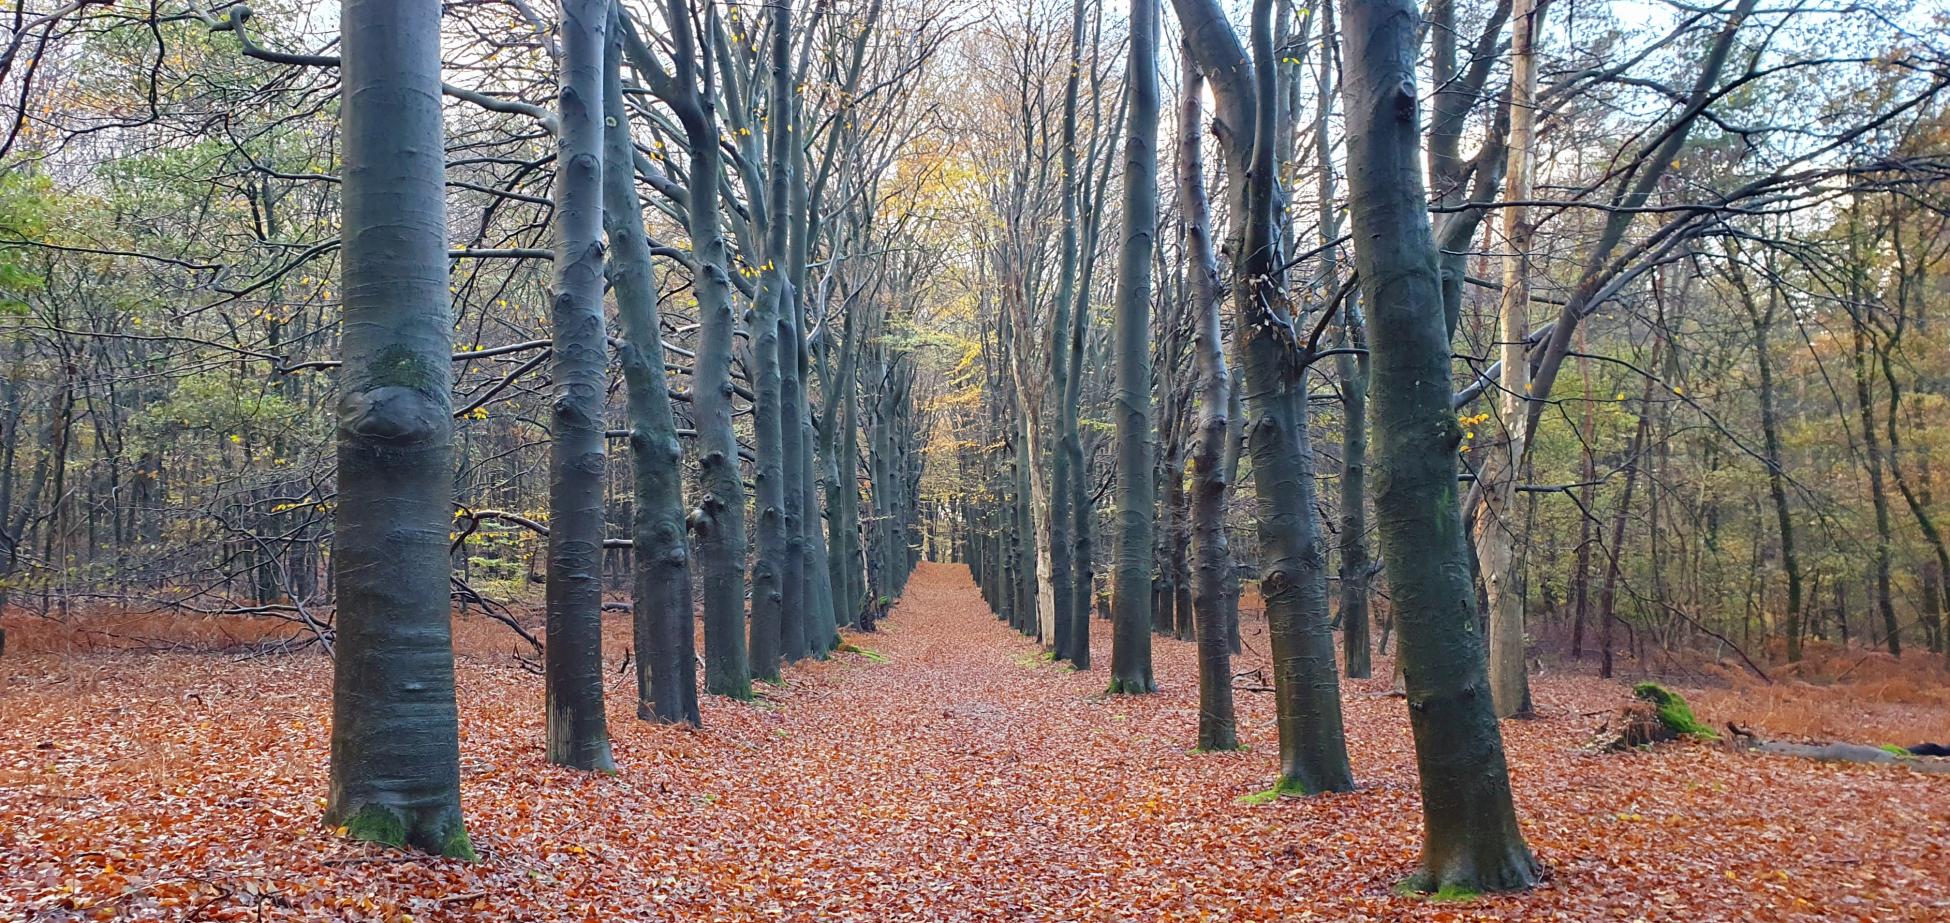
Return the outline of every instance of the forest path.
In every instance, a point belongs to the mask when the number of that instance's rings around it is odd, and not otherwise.
[[[1620,686],[1580,677],[1540,676],[1536,691],[1543,718],[1505,724],[1520,820],[1553,877],[1536,891],[1456,905],[1395,896],[1390,887],[1415,867],[1420,814],[1404,707],[1381,680],[1343,682],[1343,703],[1358,791],[1254,806],[1236,800],[1273,780],[1276,749],[1269,695],[1240,694],[1241,754],[1192,754],[1197,715],[1192,644],[1156,639],[1157,695],[1104,696],[1106,674],[1042,661],[1036,646],[994,619],[961,565],[923,564],[881,632],[848,636],[885,660],[849,653],[793,666],[753,704],[706,697],[702,732],[636,721],[629,671],[614,672],[608,702],[618,774],[594,775],[543,764],[541,680],[511,662],[505,628],[465,619],[459,668],[464,812],[481,862],[438,861],[343,839],[317,823],[327,783],[330,663],[318,655],[245,659],[205,654],[10,655],[0,662],[0,920],[159,919],[239,920],[958,921],[1553,919],[1579,920],[1950,919],[1950,777],[1734,754],[1701,744],[1595,758],[1581,751],[1597,712],[1624,699]],[[1264,622],[1249,619],[1240,671],[1264,667]],[[611,664],[620,667],[630,625],[621,617],[606,625]],[[1094,660],[1108,663],[1108,623],[1094,622]]]

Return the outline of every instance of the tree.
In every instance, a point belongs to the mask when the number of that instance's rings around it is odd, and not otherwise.
[[[698,575],[704,593],[706,691],[735,698],[749,698],[751,674],[745,638],[745,501],[736,436],[732,424],[732,350],[736,321],[732,313],[727,245],[721,229],[719,197],[712,194],[709,178],[721,175],[722,165],[713,76],[713,51],[698,42],[690,0],[669,0],[666,13],[670,34],[672,71],[666,76],[639,42],[631,43],[641,51],[632,56],[654,91],[673,111],[682,127],[695,193],[687,197],[687,226],[692,243],[699,329],[693,376],[693,412],[697,422],[702,496],[687,520],[696,536]],[[714,4],[705,10],[706,31],[717,28]]]
[[[1233,314],[1241,345],[1248,436],[1255,484],[1257,531],[1265,571],[1261,583],[1271,640],[1282,768],[1275,790],[1313,793],[1353,788],[1342,725],[1337,670],[1327,608],[1325,552],[1314,517],[1313,458],[1306,425],[1305,363],[1284,285],[1285,262],[1275,221],[1279,197],[1275,161],[1278,102],[1275,77],[1277,66],[1270,0],[1256,0],[1253,8],[1250,58],[1215,0],[1173,0],[1198,65],[1213,85],[1218,121],[1228,127],[1222,141],[1232,219],[1226,247],[1233,255]]]
[[[1152,522],[1155,488],[1151,474],[1150,361],[1151,265],[1155,240],[1157,204],[1156,144],[1160,104],[1156,78],[1157,0],[1132,0],[1128,79],[1132,88],[1126,135],[1123,214],[1125,224],[1118,265],[1116,329],[1117,546],[1112,605],[1115,616],[1110,692],[1143,695],[1155,690],[1151,659],[1152,581]]]
[[[1219,307],[1221,296],[1219,270],[1212,246],[1202,155],[1202,79],[1189,49],[1183,49],[1181,72],[1178,164],[1180,195],[1183,204],[1194,319],[1198,401],[1197,442],[1191,458],[1193,485],[1192,516],[1195,551],[1193,606],[1198,649],[1199,715],[1198,748],[1209,751],[1238,749],[1233,701],[1228,599],[1237,596],[1223,514],[1230,487],[1223,457],[1229,431],[1228,398],[1231,388],[1224,356]]]
[[[547,755],[549,762],[581,769],[613,770],[603,704],[601,564],[604,524],[605,431],[602,408],[607,385],[607,347],[602,294],[604,269],[602,180],[603,64],[610,0],[563,0],[560,28],[557,179],[554,185],[556,250],[552,302],[554,389],[551,403],[550,522],[546,607]]]
[[[459,741],[448,603],[453,431],[450,391],[452,327],[448,304],[440,79],[440,5],[432,0],[346,0],[342,7],[342,289],[345,299],[338,425],[339,492],[334,563],[339,594],[334,668],[331,781],[325,819],[354,837],[472,859],[460,811]]]
[[[604,78],[604,111],[618,115],[604,118],[604,223],[611,249],[606,267],[625,338],[619,353],[627,389],[634,488],[633,530],[633,638],[637,653],[638,717],[672,723],[700,724],[694,648],[692,586],[683,502],[682,455],[668,389],[653,263],[635,184],[635,156],[622,82],[624,27],[620,5],[613,4]]]
[[[1477,513],[1478,554],[1488,606],[1489,677],[1493,703],[1498,717],[1527,716],[1533,713],[1525,661],[1523,561],[1517,549],[1530,518],[1520,507],[1517,484],[1522,479],[1527,458],[1521,423],[1527,416],[1529,364],[1525,355],[1530,288],[1529,252],[1534,232],[1524,204],[1531,196],[1537,73],[1534,36],[1539,14],[1533,0],[1514,0],[1512,11],[1511,93],[1504,196],[1510,203],[1502,212],[1505,254],[1499,313],[1500,406],[1507,433],[1477,470],[1483,504]]]
[[[1417,9],[1408,0],[1356,0],[1343,11],[1351,228],[1364,301],[1369,307],[1373,369],[1374,495],[1383,558],[1398,623],[1398,644],[1415,743],[1424,817],[1423,855],[1414,886],[1423,890],[1490,891],[1529,887],[1540,872],[1518,829],[1499,728],[1488,693],[1483,639],[1479,636],[1457,494],[1455,457],[1463,435],[1455,417],[1449,368],[1450,338],[1420,167],[1416,85]]]

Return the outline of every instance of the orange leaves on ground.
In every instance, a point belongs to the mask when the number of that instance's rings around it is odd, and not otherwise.
[[[1103,697],[1104,676],[1046,663],[983,608],[963,569],[925,564],[883,633],[858,640],[888,662],[853,654],[795,668],[761,705],[708,700],[701,734],[636,722],[627,675],[616,675],[610,699],[618,775],[595,777],[543,765],[541,683],[486,647],[460,659],[465,811],[480,863],[427,859],[341,839],[317,821],[326,781],[329,663],[316,655],[259,659],[126,653],[8,656],[0,671],[0,920],[861,920],[1922,920],[1950,918],[1950,777],[1750,756],[1692,744],[1604,757],[1581,753],[1591,718],[1623,697],[1620,688],[1585,678],[1541,677],[1535,690],[1544,718],[1506,725],[1520,815],[1552,878],[1534,892],[1450,904],[1393,894],[1419,853],[1419,803],[1404,709],[1383,680],[1346,682],[1344,695],[1357,792],[1254,806],[1236,802],[1272,781],[1276,750],[1269,697],[1241,693],[1242,754],[1192,754],[1197,705],[1191,645],[1157,638],[1158,696]],[[1240,670],[1264,665],[1263,623],[1251,622]]]

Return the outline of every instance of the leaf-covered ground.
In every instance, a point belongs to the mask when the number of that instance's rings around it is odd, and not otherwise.
[[[8,655],[0,672],[0,919],[713,920],[1856,920],[1950,920],[1950,777],[1736,754],[1699,744],[1600,758],[1579,750],[1600,712],[1621,699],[1621,688],[1587,679],[1542,677],[1536,689],[1543,719],[1506,725],[1523,828],[1552,875],[1537,891],[1451,904],[1393,894],[1417,858],[1418,807],[1404,707],[1380,679],[1345,685],[1346,721],[1359,792],[1253,806],[1235,800],[1270,783],[1275,751],[1268,696],[1242,692],[1242,736],[1253,749],[1229,756],[1189,753],[1196,720],[1192,646],[1158,641],[1159,696],[1105,698],[1105,676],[1050,664],[986,612],[962,568],[924,564],[884,632],[854,639],[886,660],[851,654],[798,668],[758,706],[708,701],[702,734],[636,722],[626,675],[617,675],[610,704],[618,775],[592,776],[543,766],[540,682],[498,655],[464,656],[461,666],[465,811],[482,862],[427,860],[343,840],[318,824],[326,778],[329,663],[313,655],[245,660],[208,655]],[[1099,622],[1097,658],[1107,660],[1107,626]]]

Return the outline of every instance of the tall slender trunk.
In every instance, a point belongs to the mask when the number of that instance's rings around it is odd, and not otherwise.
[[[1597,479],[1593,447],[1596,437],[1595,401],[1592,395],[1588,359],[1580,356],[1579,362],[1583,383],[1583,436],[1580,440],[1581,469],[1578,502],[1580,514],[1580,538],[1575,560],[1573,582],[1575,598],[1571,645],[1571,654],[1574,659],[1582,659],[1584,638],[1588,619],[1591,548],[1599,539],[1598,523],[1593,512]],[[1580,338],[1580,351],[1584,352],[1582,332]]]
[[[1370,306],[1376,463],[1374,499],[1382,549],[1400,632],[1398,655],[1403,671],[1423,802],[1424,836],[1418,889],[1486,891],[1525,888],[1535,883],[1540,872],[1518,829],[1499,725],[1487,693],[1487,664],[1476,616],[1456,486],[1456,456],[1462,433],[1453,410],[1449,328],[1418,156],[1415,38],[1422,19],[1411,0],[1365,0],[1348,5],[1343,18],[1351,228],[1365,302]]]
[[[1125,142],[1124,229],[1115,302],[1116,380],[1117,495],[1118,549],[1113,588],[1114,627],[1110,692],[1140,694],[1155,691],[1151,660],[1152,581],[1152,521],[1155,504],[1152,465],[1150,405],[1151,374],[1150,363],[1151,262],[1155,241],[1157,204],[1156,151],[1160,102],[1156,76],[1157,0],[1132,0],[1128,74],[1131,98]]]
[[[722,232],[720,197],[711,193],[723,171],[710,43],[697,41],[691,0],[667,0],[666,18],[670,33],[671,85],[659,93],[672,108],[685,133],[689,176],[696,193],[687,202],[687,223],[692,245],[699,332],[692,376],[693,407],[700,467],[698,481],[702,493],[688,520],[694,532],[698,579],[702,587],[707,692],[749,699],[751,674],[745,637],[745,495],[732,413],[731,365],[736,321],[731,305],[728,246]],[[706,31],[717,28],[716,6],[707,7],[704,16]]]
[[[1875,516],[1876,540],[1872,559],[1875,602],[1883,621],[1886,643],[1891,654],[1899,656],[1901,651],[1899,625],[1893,608],[1890,571],[1892,529],[1881,448],[1872,389],[1868,321],[1862,314],[1868,310],[1868,305],[1859,298],[1851,297],[1849,305],[1853,327],[1852,353],[1855,388],[1864,441],[1865,462]]]
[[[750,662],[753,679],[779,681],[784,624],[784,566],[790,550],[786,512],[786,457],[780,331],[789,287],[787,250],[789,223],[787,204],[791,138],[789,110],[792,97],[790,62],[791,9],[789,0],[775,0],[766,6],[771,18],[771,89],[766,126],[768,134],[767,188],[763,205],[766,265],[754,309],[751,355],[755,388],[753,423],[755,447],[756,547],[751,569]]]
[[[1075,531],[1072,480],[1083,476],[1073,465],[1071,446],[1076,439],[1078,409],[1069,399],[1071,369],[1070,350],[1072,313],[1087,311],[1087,306],[1076,305],[1076,278],[1078,259],[1077,146],[1078,103],[1082,70],[1086,3],[1082,0],[1073,0],[1068,74],[1066,78],[1060,154],[1061,222],[1060,261],[1055,315],[1050,330],[1050,365],[1053,378],[1056,444],[1051,460],[1050,508],[1048,517],[1050,538],[1050,582],[1052,586],[1052,652],[1057,659],[1074,659],[1073,643],[1076,595],[1074,589]]]
[[[1525,717],[1534,714],[1525,662],[1524,559],[1519,550],[1527,534],[1527,503],[1521,503],[1516,488],[1528,466],[1528,444],[1524,437],[1529,367],[1525,346],[1529,298],[1530,256],[1534,230],[1526,206],[1517,204],[1502,209],[1505,249],[1498,332],[1500,369],[1499,386],[1502,437],[1489,446],[1478,472],[1478,489],[1482,502],[1474,517],[1476,551],[1480,561],[1488,606],[1489,683],[1495,712],[1500,717]],[[1534,42],[1536,12],[1534,0],[1514,0],[1511,12],[1512,35],[1509,125],[1503,198],[1516,204],[1530,199],[1532,183],[1531,151],[1533,139],[1537,77]]]
[[[1342,453],[1340,493],[1340,592],[1339,619],[1342,627],[1344,671],[1349,678],[1368,678],[1372,673],[1369,584],[1371,563],[1367,538],[1366,487],[1368,426],[1366,406],[1370,370],[1364,314],[1357,292],[1350,292],[1343,307],[1341,347],[1355,351],[1336,358],[1343,400]],[[1320,8],[1324,44],[1319,56],[1314,134],[1319,176],[1319,236],[1322,244],[1331,247],[1323,253],[1323,291],[1329,293],[1339,290],[1339,259],[1331,245],[1341,234],[1330,126],[1337,63],[1332,3]]]
[[[1277,791],[1341,791],[1353,788],[1341,719],[1338,674],[1327,602],[1325,551],[1314,516],[1314,461],[1306,427],[1306,403],[1293,318],[1287,313],[1279,235],[1274,220],[1279,201],[1275,157],[1278,100],[1271,0],[1255,0],[1252,19],[1253,54],[1249,57],[1214,0],[1174,0],[1183,28],[1218,101],[1218,121],[1229,127],[1224,139],[1233,223],[1228,246],[1234,257],[1233,310],[1241,338],[1249,440],[1252,455],[1259,543],[1264,559],[1261,587],[1270,635],[1281,754]]]
[[[1779,299],[1779,287],[1770,285],[1770,296],[1764,309],[1759,305],[1746,284],[1743,270],[1737,265],[1729,265],[1727,272],[1749,315],[1758,381],[1758,397],[1763,437],[1763,461],[1767,468],[1769,492],[1781,544],[1782,562],[1787,581],[1787,606],[1783,627],[1788,661],[1796,662],[1802,659],[1803,603],[1802,578],[1787,493],[1775,399],[1771,357],[1767,339],[1772,327]]]
[[[634,154],[621,77],[621,7],[612,2],[611,36],[605,70],[604,109],[615,116],[604,120],[604,222],[611,250],[606,267],[624,334],[619,356],[626,383],[634,489],[632,516],[633,638],[637,656],[638,717],[672,723],[701,724],[697,687],[691,575],[683,500],[682,455],[669,396],[653,263],[634,183]]]
[[[563,0],[561,5],[557,175],[554,185],[555,256],[551,314],[553,333],[553,393],[551,398],[550,523],[546,596],[546,755],[550,763],[582,769],[613,770],[603,702],[601,594],[604,514],[605,431],[603,409],[607,384],[607,348],[603,309],[602,178],[602,69],[609,0]]]
[[[1640,468],[1640,457],[1646,449],[1655,411],[1652,399],[1655,392],[1656,379],[1648,375],[1644,386],[1640,415],[1634,435],[1627,447],[1625,467],[1625,483],[1614,519],[1611,541],[1607,550],[1607,568],[1600,596],[1600,610],[1601,678],[1612,678],[1614,670],[1614,624],[1616,620],[1616,588],[1620,579],[1623,545],[1630,507]],[[1662,339],[1655,339],[1648,368],[1656,368],[1663,343]]]
[[[1227,628],[1227,597],[1237,590],[1229,578],[1232,567],[1225,525],[1225,507],[1230,486],[1223,459],[1228,433],[1229,374],[1225,363],[1220,318],[1221,285],[1212,243],[1202,152],[1202,108],[1203,78],[1189,49],[1181,49],[1181,89],[1178,132],[1178,182],[1185,223],[1194,324],[1198,414],[1196,442],[1190,461],[1193,483],[1191,522],[1195,559],[1192,607],[1196,629],[1199,695],[1198,748],[1209,751],[1238,749],[1232,688],[1231,653]]]
[[[836,618],[850,627],[859,628],[863,604],[859,535],[857,378],[856,369],[859,333],[851,311],[843,321],[842,351],[837,373],[827,382],[828,426],[823,438],[829,442],[829,536],[830,574],[834,586]]]
[[[452,523],[451,321],[447,269],[440,75],[440,5],[432,0],[345,0],[341,7],[342,205],[341,288],[344,298],[337,434],[338,485],[334,550],[337,596],[328,824],[346,827],[348,835],[463,858],[474,857],[460,813],[459,739],[450,626],[448,533]]]

